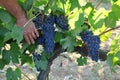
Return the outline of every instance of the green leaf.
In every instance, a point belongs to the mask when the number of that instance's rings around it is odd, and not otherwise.
[[[115,4],[112,6],[112,9],[108,16],[108,18],[107,16],[105,22],[108,27],[115,27],[116,25],[116,21],[118,21],[118,20],[120,17],[119,13],[120,15],[119,9],[120,11],[120,6]]]
[[[12,39],[11,32],[7,32],[6,34],[5,32],[4,42],[8,41],[8,40]]]
[[[35,51],[36,47],[37,49],[37,44],[32,44],[28,46],[27,49],[30,53],[36,52]]]
[[[116,57],[118,57],[120,61],[120,52],[119,50],[116,54]]]
[[[26,48],[30,45],[27,43],[26,42],[26,41],[22,41],[22,48],[20,50],[21,53],[23,53],[28,49]]]
[[[71,30],[72,34],[72,35],[76,37],[77,35],[78,37],[81,31],[82,33],[82,31],[81,27],[77,28],[73,29],[75,30]]]
[[[79,0],[73,1],[75,0],[70,0],[70,5],[71,5],[70,9],[71,11],[76,8],[80,9],[79,8],[81,7],[79,3]]]
[[[111,0],[114,2],[119,1],[117,0]]]
[[[19,45],[17,43],[13,42],[10,44],[11,49],[10,47],[10,51],[13,64],[14,63],[19,63],[19,59],[18,59],[21,54]]]
[[[101,28],[104,22],[104,19],[98,19],[100,20],[93,25],[94,29],[96,29]]]
[[[42,5],[46,5],[48,2],[48,0],[35,0],[35,2],[34,6],[37,7],[38,7]],[[53,2],[53,1],[52,0],[52,2]]]
[[[10,56],[11,56],[10,51],[4,50],[3,49],[2,55],[3,59],[6,64],[9,64],[11,59]]]
[[[75,22],[75,26],[78,27],[79,27],[84,23],[85,17],[84,19],[84,15],[85,14],[81,13],[80,12],[78,20]]]
[[[115,4],[113,5],[112,6],[112,14],[113,14],[117,17],[115,18],[120,18],[120,14],[119,16],[120,12],[119,11],[120,9],[120,5]],[[113,16],[113,18],[114,18],[114,17]]]
[[[2,9],[0,9],[0,20],[6,24],[8,24],[12,19],[11,15],[6,11]]]
[[[110,13],[108,17],[106,17],[105,22],[106,26],[111,27],[111,28],[115,27],[117,19],[117,18],[112,12],[111,15]]]
[[[5,34],[9,31],[7,29],[2,26],[0,26],[0,36],[4,38]]]
[[[86,57],[82,57],[81,55],[81,57],[77,59],[78,64],[79,66],[83,66],[83,65],[87,64],[87,58]]]
[[[12,29],[11,36],[13,39],[14,40],[16,40],[19,45],[20,41],[24,40],[23,39],[23,27],[16,27],[16,26]]]
[[[76,46],[76,40],[73,38],[69,36],[65,37],[67,38],[61,39],[60,44],[63,46],[61,47],[68,50],[66,51],[73,51],[74,49],[75,44]]]
[[[46,59],[42,60],[43,59],[39,60],[35,59],[35,64],[38,69],[46,70],[48,63],[48,61]]]
[[[114,66],[113,60],[114,56],[111,52],[109,55],[108,53],[107,60],[107,64],[112,67]]]
[[[16,22],[16,21],[13,17],[12,19],[9,23],[5,25],[5,28],[11,31],[13,28]]]
[[[31,65],[33,61],[32,60],[32,56],[31,55],[24,52],[24,53],[20,55],[21,62],[21,66],[22,65],[26,63],[30,63]]]
[[[25,11],[28,11],[32,8],[33,4],[33,0],[27,0],[23,3],[23,7]]]
[[[3,69],[5,65],[4,60],[2,59],[0,59],[0,69]]]
[[[20,41],[24,40],[23,39],[23,27],[19,27],[15,26],[12,28],[12,31],[6,32],[5,35],[4,42],[5,42],[11,39],[16,40],[19,45]]]
[[[6,76],[7,78],[7,80],[19,80],[19,79],[21,76],[21,71],[17,68],[14,72],[10,66],[7,70]]]
[[[4,42],[2,41],[4,41],[3,37],[0,36],[0,55],[2,50],[2,49],[4,46]]]
[[[17,77],[21,78],[21,70],[18,68],[16,68],[15,72],[17,75]]]
[[[56,32],[55,37],[55,42],[60,42],[60,41],[62,38],[63,37],[61,32]]]

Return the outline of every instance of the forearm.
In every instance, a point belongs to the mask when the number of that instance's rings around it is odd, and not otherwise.
[[[26,22],[27,20],[26,21],[27,17],[23,9],[18,5],[17,0],[0,0],[0,5],[1,5],[7,9],[17,20],[21,20],[23,22]],[[23,26],[25,23],[22,23]],[[25,21],[23,21],[23,20],[24,20]]]

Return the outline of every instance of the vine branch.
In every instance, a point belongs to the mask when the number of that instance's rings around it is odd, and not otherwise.
[[[119,26],[115,27],[103,32],[100,34],[98,35],[100,36],[110,31],[120,28],[120,24]]]

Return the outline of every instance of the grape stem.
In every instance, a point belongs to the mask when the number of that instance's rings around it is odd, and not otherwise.
[[[30,20],[26,22],[23,26],[24,27],[36,17],[41,13],[39,13],[33,17],[30,19],[28,19]]]
[[[116,29],[120,28],[120,24],[119,26],[115,27],[103,32],[100,34],[98,35],[100,36],[106,33]]]

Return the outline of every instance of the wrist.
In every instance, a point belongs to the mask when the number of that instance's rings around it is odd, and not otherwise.
[[[28,18],[24,16],[20,16],[22,17],[16,18],[16,24],[19,26],[23,26],[28,22]]]

